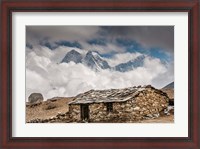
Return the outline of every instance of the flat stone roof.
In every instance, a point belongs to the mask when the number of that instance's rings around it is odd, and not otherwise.
[[[143,87],[132,87],[121,89],[117,89],[99,90],[91,90],[81,94],[77,95],[74,100],[69,103],[70,104],[83,104],[96,103],[100,103],[117,102],[122,102],[126,101],[130,99],[132,99],[142,91],[148,88],[145,86]]]

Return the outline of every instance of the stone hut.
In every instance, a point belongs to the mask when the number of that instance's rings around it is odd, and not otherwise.
[[[144,119],[145,118],[149,118],[158,117],[160,113],[164,111],[168,107],[169,101],[167,94],[149,85],[142,87],[141,86],[122,89],[97,90],[91,90],[82,94],[77,95],[73,101],[69,103],[69,111],[70,117],[73,122],[132,122]]]

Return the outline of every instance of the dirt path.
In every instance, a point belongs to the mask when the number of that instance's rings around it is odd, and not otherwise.
[[[174,123],[174,115],[168,115],[170,116],[165,116],[159,117],[155,119],[151,119],[145,120],[140,121],[139,123]]]

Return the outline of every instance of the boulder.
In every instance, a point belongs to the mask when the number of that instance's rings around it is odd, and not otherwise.
[[[49,110],[54,109],[58,106],[57,105],[53,103],[47,103],[46,108],[45,106],[45,110]]]
[[[44,100],[42,94],[40,93],[32,93],[28,98],[29,103],[33,104],[42,102]]]

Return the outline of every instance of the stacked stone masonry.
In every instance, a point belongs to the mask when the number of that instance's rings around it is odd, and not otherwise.
[[[108,112],[106,104],[109,102],[93,103],[84,103],[88,105],[89,109],[89,122],[132,122],[148,118],[158,117],[165,109],[167,109],[169,103],[169,99],[167,95],[161,91],[150,87],[138,92],[138,94],[133,96],[133,97],[126,101],[120,102],[116,102],[112,101],[112,107],[113,105],[112,111]],[[81,103],[79,104],[70,104],[69,107],[70,118],[72,122],[80,122],[82,121],[81,116]]]

